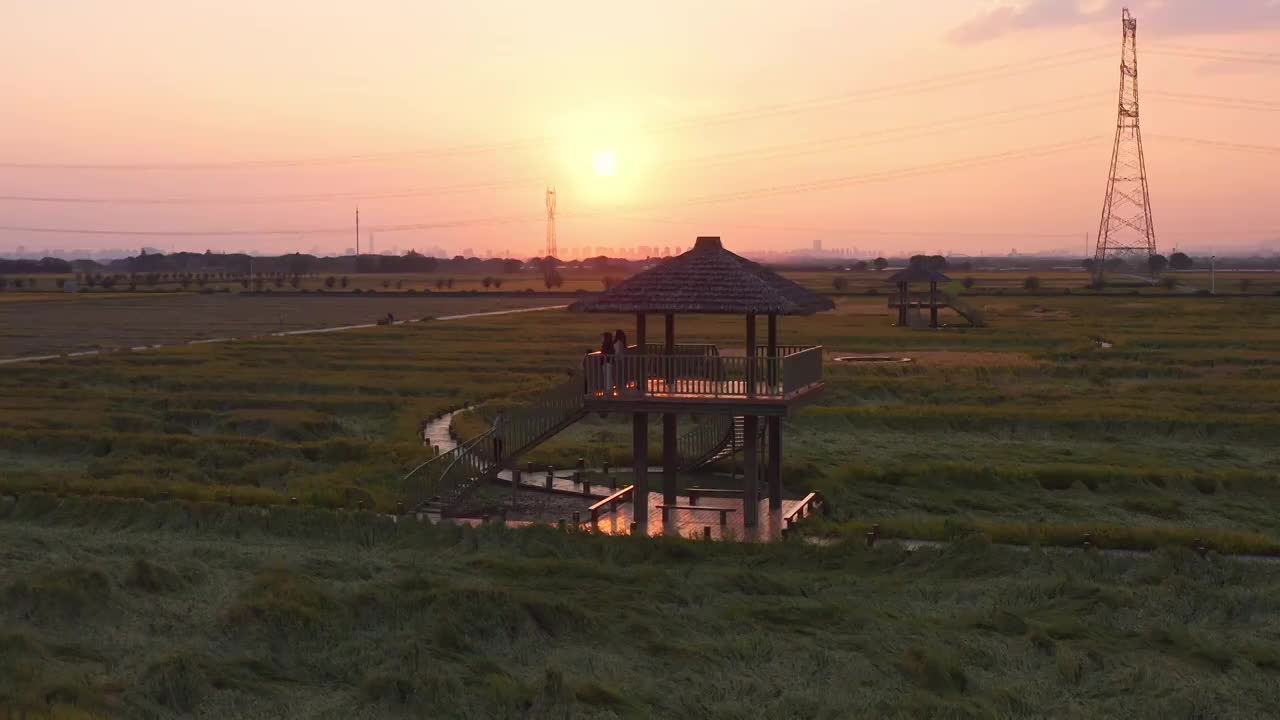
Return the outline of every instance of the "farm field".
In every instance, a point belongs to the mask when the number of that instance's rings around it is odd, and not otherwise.
[[[1148,557],[1000,548],[974,536],[945,549],[912,552],[851,542],[820,547],[794,542],[766,546],[583,536],[542,529],[437,527],[360,513],[284,508],[258,509],[29,495],[0,501],[0,671],[0,713],[31,718],[168,717],[442,717],[973,718],[998,717],[1259,718],[1280,704],[1280,565],[1242,562],[1168,548]]]
[[[338,296],[334,297],[268,296],[240,297],[229,294],[88,293],[69,295],[26,293],[0,303],[0,358],[184,342],[356,324],[372,323],[389,312],[400,320],[556,304],[545,299],[496,297],[479,298],[383,297]]]
[[[1223,549],[1273,552],[1280,541],[1280,510],[1276,510],[1280,408],[1280,299],[988,298],[980,299],[991,326],[915,332],[891,327],[883,299],[841,298],[836,312],[781,322],[783,343],[821,343],[829,349],[825,398],[787,423],[783,481],[790,492],[822,491],[832,508],[823,533],[859,533],[871,522],[892,533],[941,538],[975,525],[996,538],[1076,542],[1085,531],[1137,547],[1197,538]],[[65,360],[0,369],[0,421],[4,488],[280,503],[394,507],[400,474],[427,457],[417,435],[421,421],[448,409],[479,402],[477,415],[460,428],[478,428],[504,406],[561,381],[604,329],[629,328],[633,319],[548,312],[173,349],[148,353]],[[590,417],[535,451],[528,459],[568,468],[577,458],[625,466],[627,430],[622,419]],[[678,322],[678,338],[740,346],[741,322],[702,317]],[[913,358],[903,365],[843,364],[833,358],[850,353],[885,353]],[[1137,539],[1133,527],[1161,531]]]

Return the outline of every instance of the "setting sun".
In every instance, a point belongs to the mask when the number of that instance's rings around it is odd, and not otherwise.
[[[617,171],[617,157],[615,151],[611,150],[601,150],[594,153],[592,161],[594,170],[597,176],[604,177],[613,177]]]

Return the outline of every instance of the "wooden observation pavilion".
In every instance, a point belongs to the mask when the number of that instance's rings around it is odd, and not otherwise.
[[[832,301],[723,248],[719,237],[698,237],[693,249],[632,277],[597,296],[571,305],[578,312],[635,315],[634,344],[622,356],[587,355],[582,366],[585,412],[630,414],[633,427],[634,491],[631,518],[644,533],[649,525],[648,432],[650,415],[662,415],[662,512],[698,509],[678,505],[676,475],[682,464],[677,415],[694,414],[741,425],[744,477],[742,516],[743,528],[753,528],[759,523],[761,436],[767,451],[764,469],[770,511],[781,509],[782,419],[823,392],[823,348],[819,346],[785,346],[778,343],[778,317],[810,314],[835,308]],[[739,315],[745,317],[745,340],[742,352],[723,351],[712,345],[677,344],[676,315]],[[649,342],[647,316],[661,315],[664,322],[661,342]],[[764,344],[757,342],[757,318],[767,318]]]
[[[909,310],[929,308],[929,328],[939,328],[939,308],[951,307],[951,300],[939,296],[938,283],[951,283],[951,278],[940,272],[931,270],[919,265],[912,265],[894,274],[885,282],[897,285],[897,295],[890,298],[890,308],[897,308],[897,326],[911,326]],[[929,289],[928,294],[910,293],[910,286],[915,283],[928,283]]]

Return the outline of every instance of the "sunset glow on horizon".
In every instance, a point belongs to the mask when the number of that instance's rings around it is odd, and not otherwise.
[[[574,0],[551,11],[523,3],[303,2],[27,2],[2,0],[7,21],[0,28],[6,110],[0,117],[0,251],[110,248],[342,253],[352,246],[353,207],[382,251],[486,252],[527,256],[542,249],[545,187],[557,188],[560,248],[686,246],[698,234],[719,234],[736,251],[788,250],[818,241],[862,253],[1058,251],[1080,254],[1097,226],[1115,123],[1120,3],[1057,0],[890,3],[824,0],[788,10],[761,1],[619,6]],[[1274,130],[1280,107],[1280,7],[1274,0],[1241,0],[1227,8],[1186,0],[1131,0],[1137,18],[1143,129],[1157,235],[1162,249],[1261,248],[1280,238],[1280,216],[1271,203],[1280,156]]]

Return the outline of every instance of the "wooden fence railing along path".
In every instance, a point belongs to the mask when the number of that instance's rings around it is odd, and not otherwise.
[[[820,381],[822,369],[822,347],[782,346],[773,357],[757,352],[754,357],[720,355],[715,345],[682,345],[668,356],[661,345],[648,344],[643,355],[634,351],[607,360],[597,352],[585,356],[568,381],[559,384],[524,405],[505,412],[500,432],[489,429],[475,437],[440,450],[440,454],[415,467],[400,480],[405,507],[446,514],[480,484],[497,478],[505,470],[514,468],[516,459],[585,417],[587,399],[606,395],[691,393],[715,396],[760,397],[785,397]],[[735,452],[744,445],[742,417],[709,414],[677,440],[678,469],[689,470],[705,466]]]

